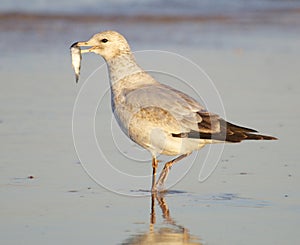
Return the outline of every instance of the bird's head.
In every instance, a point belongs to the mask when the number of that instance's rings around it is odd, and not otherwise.
[[[105,60],[109,60],[116,56],[130,52],[130,48],[128,44],[126,39],[120,34],[118,32],[112,31],[105,31],[103,32],[95,34],[92,38],[91,38],[87,41],[82,41],[77,43],[77,46],[82,47],[89,47],[86,49],[82,49],[80,53],[84,53],[93,52],[102,56]]]

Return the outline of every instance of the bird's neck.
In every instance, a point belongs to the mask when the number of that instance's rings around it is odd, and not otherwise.
[[[128,76],[138,73],[143,72],[142,68],[138,66],[132,54],[130,53],[126,53],[114,57],[111,59],[107,61],[108,68],[109,70],[110,82],[112,87],[122,80]]]

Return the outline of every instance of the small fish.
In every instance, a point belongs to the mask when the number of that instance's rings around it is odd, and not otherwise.
[[[79,46],[77,46],[77,42],[73,44],[72,45],[70,48],[72,60],[72,65],[75,72],[76,84],[78,81],[80,73],[81,61],[82,57],[81,54],[81,50]]]

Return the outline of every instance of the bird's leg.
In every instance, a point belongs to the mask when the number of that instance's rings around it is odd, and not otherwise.
[[[169,223],[172,224],[170,223],[175,223],[170,216],[170,212],[166,201],[165,200],[165,196],[164,198],[165,193],[157,193],[156,198],[157,201],[162,211],[163,215],[162,215],[165,220]]]
[[[156,192],[152,192],[151,197],[151,213],[150,224],[152,225],[156,223],[156,219],[155,208],[155,201],[157,194]]]
[[[157,189],[156,188],[156,175],[157,171],[158,161],[154,155],[152,158],[152,170],[153,168],[152,177],[152,190],[151,188],[152,194],[154,191],[155,193]]]
[[[191,154],[192,153],[185,153],[187,154],[183,154],[172,160],[166,163],[162,171],[156,184],[156,186],[160,189],[158,190],[163,190],[163,186],[166,180],[170,169],[172,165],[181,160],[187,156]]]

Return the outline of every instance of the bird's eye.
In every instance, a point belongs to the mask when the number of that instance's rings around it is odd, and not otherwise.
[[[109,42],[108,41],[108,39],[105,38],[100,41],[103,43]]]

